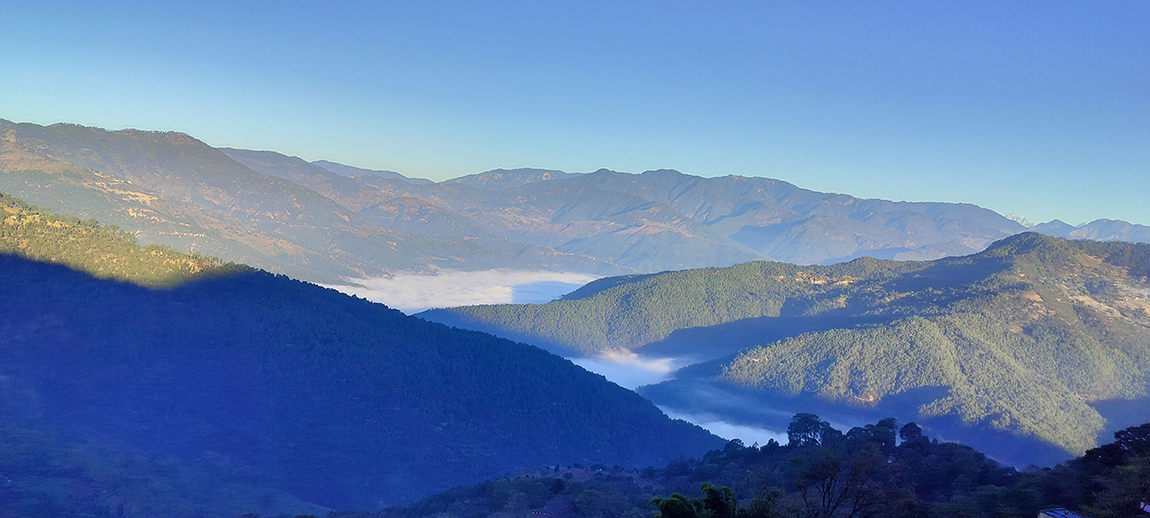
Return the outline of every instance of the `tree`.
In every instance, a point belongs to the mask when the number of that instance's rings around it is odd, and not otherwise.
[[[701,490],[703,494],[703,507],[708,511],[716,518],[733,518],[737,515],[738,508],[734,492],[731,488],[726,486],[718,487],[709,482],[704,482],[701,486]]]
[[[748,502],[745,508],[739,509],[738,514],[738,518],[769,518],[773,516],[781,494],[780,490],[776,488],[772,488],[769,490],[765,491]]]
[[[795,471],[794,487],[803,505],[804,515],[808,518],[828,518],[839,515],[849,518],[865,518],[875,513],[882,502],[883,488],[874,475],[886,465],[877,445],[873,444],[867,448],[849,455],[842,450],[821,446],[809,450],[796,460],[798,464]]]
[[[899,431],[899,437],[904,441],[913,441],[923,436],[921,427],[919,427],[915,422],[907,422]]]
[[[1121,430],[1115,433],[1115,442],[1123,450],[1136,455],[1146,455],[1150,454],[1150,422],[1139,426],[1131,427]]]
[[[735,518],[740,516],[734,492],[729,486],[716,486],[709,482],[703,482],[700,488],[704,498],[689,498],[679,493],[673,493],[668,497],[654,497],[649,502],[659,508],[660,514],[655,518]]]
[[[702,507],[701,502],[696,499],[690,499],[679,493],[673,493],[668,497],[654,497],[649,502],[658,508],[659,514],[654,518],[698,518]]]
[[[816,445],[826,442],[827,436],[837,433],[826,420],[821,422],[818,415],[807,413],[799,413],[794,415],[787,431],[788,439],[788,446],[795,447],[800,447]]]

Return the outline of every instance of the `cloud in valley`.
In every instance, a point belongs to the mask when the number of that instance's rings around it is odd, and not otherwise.
[[[598,356],[581,358],[568,358],[574,363],[588,370],[602,375],[611,381],[625,388],[633,390],[639,386],[657,383],[667,380],[673,371],[682,366],[682,361],[675,358],[653,357],[646,357],[630,352],[609,351]]]
[[[786,444],[788,440],[785,432],[774,431],[762,428],[731,423],[713,415],[702,413],[688,413],[665,407],[659,406],[660,410],[670,417],[690,422],[708,430],[716,435],[725,439],[739,439],[748,446],[757,443],[762,446],[772,439],[782,444]]]
[[[418,274],[402,273],[391,276],[355,280],[356,284],[327,286],[345,293],[354,295],[385,304],[409,314],[435,307],[450,307],[466,305],[509,303],[534,303],[550,301],[598,277],[580,273],[494,269],[481,271],[466,271],[444,270],[431,274]]]

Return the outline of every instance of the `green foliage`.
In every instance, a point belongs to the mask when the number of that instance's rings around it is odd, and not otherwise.
[[[654,505],[660,512],[654,518],[699,518],[704,512],[703,503],[702,499],[690,499],[679,493],[673,493],[667,497],[655,497],[650,500],[650,504]]]
[[[584,296],[576,292],[573,297],[544,304],[470,306],[425,312],[420,316],[453,325],[489,331],[543,345],[552,345],[587,353],[616,349],[631,349],[660,340],[679,329],[714,325],[745,319],[786,315],[813,315],[835,310],[841,306],[840,295],[848,291],[844,283],[865,275],[882,278],[921,266],[916,263],[880,263],[868,257],[853,262],[827,267],[803,267],[781,263],[753,262],[725,268],[708,268],[639,276]],[[614,284],[608,279],[597,283]]]

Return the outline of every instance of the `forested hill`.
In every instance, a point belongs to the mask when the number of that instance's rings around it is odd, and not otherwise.
[[[1147,277],[1150,272],[1150,245],[1109,242],[1075,241],[1029,233],[1009,237],[974,255],[930,261],[891,261],[866,257],[829,266],[807,266],[759,261],[722,268],[707,268],[601,279],[551,303],[470,306],[430,310],[420,314],[427,319],[523,339],[533,343],[587,354],[613,349],[634,350],[660,342],[676,331],[755,318],[800,319],[815,317],[823,320],[940,314],[990,300],[985,297],[1005,289],[1041,303],[1030,291],[1037,289],[1069,290],[1074,296],[1065,304],[1087,304],[1096,299],[1113,304],[1139,322]]]
[[[583,352],[622,348],[659,353],[674,351],[710,358],[748,347],[739,357],[710,369],[691,369],[674,380],[641,392],[663,405],[682,406],[694,376],[776,397],[810,397],[848,409],[890,404],[900,417],[938,424],[954,434],[957,426],[1003,432],[1062,448],[1067,456],[1093,446],[1108,423],[1096,405],[1145,397],[1150,365],[1150,245],[1072,241],[1030,233],[1006,238],[977,255],[926,262],[899,262],[862,259],[838,265],[805,267],[760,261],[723,269],[688,270],[638,278],[577,298],[536,305],[481,306],[424,313],[429,318]],[[1150,419],[1150,409],[1127,411],[1129,418]],[[994,455],[1007,456],[1021,451],[995,451]],[[1027,463],[1025,454],[1011,460]]]
[[[685,270],[649,275],[601,279],[559,300],[543,304],[482,305],[430,310],[419,314],[424,318],[466,328],[482,330],[562,351],[589,354],[615,349],[633,350],[663,340],[676,330],[715,325],[756,317],[805,316],[843,313],[842,292],[858,291],[858,280],[890,278],[927,267],[929,263],[907,263],[861,258],[854,261],[828,266],[801,266],[783,263],[756,261],[728,267]],[[711,344],[699,344],[704,349]]]
[[[451,329],[321,287],[246,268],[186,278],[186,282],[156,289],[90,275],[75,268],[0,253],[0,378],[0,426],[30,430],[26,435],[1,434],[0,462],[6,476],[21,483],[0,490],[0,496],[28,504],[28,496],[77,492],[75,487],[45,489],[44,469],[2,456],[19,451],[26,459],[42,436],[119,445],[160,461],[147,477],[173,471],[172,464],[225,466],[229,476],[265,481],[304,500],[329,507],[372,508],[512,471],[559,463],[602,463],[638,466],[662,463],[682,454],[698,454],[722,442],[698,427],[667,418],[650,402],[543,350],[478,333]],[[58,235],[110,232],[88,223],[47,216]],[[115,263],[117,257],[149,256],[148,250],[120,239],[115,250],[98,256],[100,263]],[[114,507],[139,495],[121,494],[92,500]],[[195,259],[164,248],[165,257],[180,265]],[[41,242],[35,225],[24,227],[30,242]]]

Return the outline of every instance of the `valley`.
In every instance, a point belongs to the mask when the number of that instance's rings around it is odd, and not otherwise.
[[[978,450],[992,466],[1057,465],[1096,450],[1111,433],[1145,422],[1150,394],[1150,248],[1140,225],[1102,221],[1074,227],[1056,222],[1029,227],[972,205],[889,202],[808,191],[777,180],[731,176],[706,179],[673,171],[571,173],[538,169],[495,170],[439,182],[263,151],[212,147],[186,134],[1,123],[0,189],[4,189],[0,276],[9,295],[3,318],[5,445],[31,455],[46,451],[67,470],[47,473],[53,484],[91,484],[112,489],[129,510],[158,505],[178,516],[227,516],[238,508],[288,514],[397,507],[457,486],[545,466],[614,466],[633,471],[713,454],[727,440],[773,448],[786,442],[796,415],[817,414],[836,430],[862,430],[892,416],[942,440]],[[151,484],[130,484],[120,477],[156,472],[199,502],[196,510]],[[52,491],[51,506],[107,508],[86,496]],[[0,469],[32,474],[25,457],[0,457]],[[128,475],[100,468],[110,459],[136,459]],[[231,487],[225,499],[205,496],[208,480]],[[144,326],[99,325],[127,314]],[[14,489],[10,500],[39,490],[32,484]],[[682,488],[662,478],[648,487]]]
[[[1150,2],[1009,3],[995,2],[179,2],[57,0],[0,3],[0,518],[1150,518],[1150,101]]]

